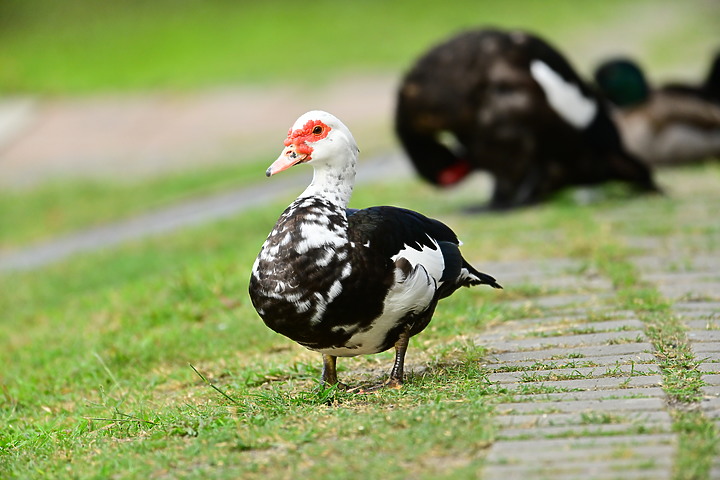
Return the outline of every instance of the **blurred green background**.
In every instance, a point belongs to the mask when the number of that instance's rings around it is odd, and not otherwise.
[[[711,52],[719,46],[720,3],[710,0],[671,1],[621,0],[582,2],[563,0],[548,2],[521,0],[499,2],[462,0],[438,2],[402,0],[327,1],[304,2],[273,0],[262,2],[219,0],[94,1],[90,0],[5,0],[0,3],[0,91],[64,94],[116,90],[158,89],[183,89],[240,82],[325,82],[340,74],[376,71],[399,73],[429,45],[463,28],[487,25],[529,28],[551,40],[581,68],[591,67],[587,62],[607,52],[641,53],[643,62],[655,68],[682,67],[691,76],[705,71]]]
[[[262,173],[279,152],[285,132],[307,101],[329,110],[345,94],[350,127],[360,143],[364,162],[375,153],[397,148],[391,129],[392,99],[400,75],[428,47],[464,28],[488,25],[523,28],[539,33],[562,51],[586,78],[597,62],[614,53],[637,56],[654,79],[700,80],[720,42],[720,2],[713,0],[400,1],[62,0],[0,0],[0,257],[36,243],[216,193],[281,182],[292,175],[309,179],[309,169],[299,169],[271,182]],[[484,351],[468,345],[466,336],[507,320],[539,314],[536,308],[513,306],[550,293],[546,284],[506,285],[504,292],[463,290],[444,303],[432,324],[412,346],[412,362],[428,366],[428,373],[417,377],[404,389],[362,399],[338,394],[340,404],[326,407],[327,398],[312,394],[320,363],[315,356],[264,327],[245,294],[250,267],[274,220],[301,189],[288,188],[267,205],[226,219],[79,255],[30,271],[0,273],[0,478],[289,478],[368,478],[476,478],[493,433],[489,404],[512,393],[489,389],[478,359]],[[671,246],[693,237],[700,252],[716,248],[719,167],[714,163],[668,175],[668,196],[632,199],[610,194],[589,206],[566,194],[533,209],[479,218],[458,214],[462,207],[482,200],[483,190],[470,182],[453,191],[439,191],[410,176],[357,185],[351,206],[395,203],[447,221],[466,242],[462,250],[482,268],[483,262],[570,258],[582,263],[582,271],[611,279],[618,296],[607,299],[610,307],[661,312],[669,306],[639,278],[629,258],[639,253],[624,238],[657,238]],[[132,166],[159,160],[142,149],[119,149],[140,144],[173,146],[165,127],[175,119],[166,114],[156,125],[138,121],[180,105],[186,128],[212,121],[246,136],[209,140],[223,150],[178,148],[149,152],[171,158],[151,175],[137,175]],[[708,472],[718,435],[708,419],[688,428],[679,419],[673,428],[682,434],[677,464]],[[359,373],[391,364],[389,353],[342,362],[343,377],[357,380]],[[187,364],[191,362],[240,402],[228,404],[196,376]],[[207,99],[228,109],[247,99],[238,112],[192,110]],[[677,333],[649,324],[657,336],[677,344]],[[24,167],[39,180],[20,184],[12,174]],[[568,285],[554,294],[584,294],[582,285]],[[441,458],[442,471],[427,470],[426,458]],[[4,110],[20,119],[17,127],[2,122]],[[174,154],[190,156],[193,161],[180,164]],[[120,139],[110,135],[120,130],[134,134]],[[647,302],[634,302],[643,288]],[[488,270],[502,281],[504,272]]]

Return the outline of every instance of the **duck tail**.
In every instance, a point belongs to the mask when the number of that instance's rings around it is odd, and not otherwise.
[[[468,263],[463,261],[463,267],[461,271],[461,285],[468,287],[478,285],[488,285],[494,288],[500,289],[504,288],[492,276],[477,270]]]

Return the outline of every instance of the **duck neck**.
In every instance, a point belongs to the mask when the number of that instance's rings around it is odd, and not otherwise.
[[[300,197],[320,197],[337,206],[344,210],[347,207],[352,193],[356,174],[355,167],[355,163],[351,162],[341,168],[333,167],[326,165],[319,165],[314,168],[314,173],[313,180]]]

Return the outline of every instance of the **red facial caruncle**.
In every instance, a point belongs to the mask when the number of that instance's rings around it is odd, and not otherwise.
[[[289,129],[288,136],[284,142],[285,146],[295,145],[298,154],[307,155],[306,160],[310,160],[313,149],[307,142],[314,142],[322,139],[326,137],[331,129],[326,124],[319,120],[309,120],[302,128],[294,130]]]
[[[270,176],[276,173],[280,172],[300,163],[304,163],[311,160],[311,154],[313,150],[312,144],[327,137],[331,129],[328,125],[319,120],[310,120],[301,128],[294,130],[290,129],[287,137],[284,142],[285,148],[278,159],[267,169],[266,176]]]

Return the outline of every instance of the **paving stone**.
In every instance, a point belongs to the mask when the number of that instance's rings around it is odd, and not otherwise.
[[[711,397],[720,397],[720,386],[716,385],[707,385],[702,387],[702,391],[706,396]]]
[[[711,310],[698,309],[694,310],[674,310],[675,315],[679,316],[681,320],[685,320],[694,318],[699,319],[716,319],[720,318],[720,312]]]
[[[523,394],[515,395],[515,401],[519,402],[526,401],[571,400],[584,400],[599,399],[622,398],[631,398],[654,397],[665,398],[665,393],[661,387],[640,387],[628,389],[629,388],[598,390],[586,390],[566,392],[544,393]]]
[[[702,372],[711,373],[720,373],[720,363],[702,363],[698,365],[698,370]]]
[[[604,345],[611,344],[615,342],[628,343],[639,343],[634,340],[641,339],[645,339],[644,332],[640,330],[629,330],[631,331],[595,333],[574,335],[563,335],[551,337],[541,337],[515,340],[499,341],[486,346],[496,351],[513,351],[534,349],[538,349],[543,347],[560,346],[568,347],[592,345]]]
[[[675,299],[680,298],[717,298],[720,291],[720,281],[715,281],[711,282],[707,282],[686,284],[661,284],[657,286],[657,288],[661,294],[667,298]]]
[[[704,345],[702,344],[690,344],[691,348],[694,354],[697,361],[708,363],[715,363],[720,362],[720,348],[716,351],[697,351],[695,348],[696,345]]]
[[[488,380],[493,383],[525,383],[560,380],[564,377],[570,376],[575,378],[565,378],[568,379],[584,379],[589,377],[614,376],[628,377],[624,375],[618,375],[619,373],[630,374],[634,372],[639,373],[660,373],[658,365],[650,364],[631,364],[626,365],[554,369],[539,371],[524,371],[495,373],[488,376]]]
[[[720,417],[720,397],[716,396],[705,396],[700,403],[700,408],[705,411],[707,416],[714,419]]]
[[[714,357],[718,352],[718,346],[716,342],[692,342],[690,346],[692,350],[697,358],[705,358]]]
[[[599,424],[564,425],[550,426],[535,426],[531,428],[504,428],[498,435],[499,440],[521,439],[528,438],[548,438],[566,436],[587,436],[610,435],[617,435],[625,433],[633,433],[633,430],[642,427],[647,431],[651,429],[653,433],[670,433],[672,429],[672,420],[669,416],[665,419],[652,423],[647,423],[644,418],[639,421],[630,421],[623,423]]]
[[[629,364],[638,364],[655,363],[656,359],[654,355],[649,353],[636,353],[614,356],[605,356],[547,360],[535,360],[508,362],[502,362],[501,367],[508,368],[528,368],[532,367],[531,371],[539,371],[557,368],[573,368],[590,364],[602,366]],[[494,366],[497,364],[492,364],[489,366]]]
[[[502,271],[504,277],[516,279],[519,277],[543,277],[549,274],[556,274],[574,271],[578,271],[582,265],[579,261],[567,258],[556,258],[554,259],[532,260],[526,260],[514,262],[483,262],[482,267],[490,271]]]
[[[610,444],[601,446],[594,445],[590,448],[564,448],[561,452],[536,449],[527,450],[520,452],[514,451],[502,457],[498,458],[498,462],[507,466],[520,465],[527,465],[530,469],[540,467],[548,467],[552,466],[561,469],[572,468],[577,471],[582,470],[586,463],[604,461],[618,467],[639,464],[638,460],[644,460],[648,466],[671,466],[673,461],[674,445],[659,445],[655,444],[645,445],[634,445]],[[536,442],[541,446],[548,440],[539,438]],[[511,444],[516,442],[509,441],[506,443]]]
[[[676,310],[685,310],[692,311],[699,310],[706,311],[709,313],[716,313],[720,312],[720,301],[689,302],[677,302],[672,306]]]
[[[580,293],[584,291],[608,291],[612,289],[612,284],[607,278],[596,276],[554,274],[550,275],[546,272],[534,272],[530,275],[521,273],[508,276],[503,272],[501,280],[509,285],[541,285],[543,289],[558,289],[566,291],[565,294],[569,290],[573,292]]]
[[[549,322],[545,319],[533,319],[531,320],[514,320],[502,324],[497,328],[493,328],[490,333],[484,334],[480,337],[486,340],[490,340],[503,338],[507,337],[512,338],[521,338],[533,334],[536,339],[539,332],[543,332],[547,335],[558,335],[567,334],[567,330],[578,329],[588,330],[592,329],[594,333],[618,331],[639,330],[644,330],[644,323],[637,319],[626,319],[599,321],[593,322],[565,320],[561,323]]]
[[[688,330],[687,335],[688,339],[692,342],[720,342],[720,330]],[[716,345],[716,349],[719,350],[717,347],[719,345]]]
[[[577,380],[568,380],[548,381],[538,382],[534,384],[514,384],[520,388],[530,385],[560,388],[571,390],[577,389],[584,390],[614,389],[625,388],[629,390],[638,387],[652,387],[661,386],[662,378],[660,375],[650,375],[648,376],[624,377],[605,377]],[[510,387],[512,384],[503,384]]]
[[[681,274],[688,271],[701,271],[716,272],[720,270],[720,258],[712,255],[692,254],[694,255],[685,255],[681,258],[673,260],[660,255],[652,255],[632,258],[632,262],[644,272],[668,272],[669,267],[672,271],[668,274]]]
[[[534,439],[500,442],[494,444],[488,456],[488,461],[493,461],[497,458],[509,455],[525,455],[526,452],[539,450],[544,455],[559,451],[567,452],[584,450],[589,447],[604,446],[621,447],[644,446],[654,446],[658,448],[663,445],[671,446],[675,444],[677,440],[675,434],[637,434],[628,435],[570,438],[544,439],[539,441]]]
[[[567,358],[571,355],[576,357],[575,360],[580,360],[586,358],[594,358],[605,356],[631,355],[635,354],[639,355],[653,351],[653,347],[649,342],[638,343],[586,346],[575,346],[571,348],[549,348],[531,351],[516,352],[516,351],[492,353],[488,355],[488,360],[494,363],[498,363],[518,361],[551,360],[554,358]]]
[[[635,411],[662,411],[666,405],[662,398],[649,398],[607,399],[597,399],[543,402],[524,402],[504,403],[496,406],[496,411],[500,414],[533,414],[551,411],[550,415],[557,413],[589,412],[598,413],[610,413],[620,415]]]
[[[711,318],[696,318],[692,320],[685,320],[682,322],[688,329],[700,331],[711,330],[709,331],[720,330],[720,313],[717,317]]]
[[[716,273],[707,271],[687,271],[683,272],[661,272],[642,275],[644,280],[656,283],[679,284],[677,283],[690,284],[700,284],[708,282],[715,282],[718,278]]]
[[[706,374],[702,376],[703,381],[708,385],[716,386],[720,386],[720,374]]]
[[[494,420],[495,424],[502,427],[523,428],[531,429],[540,426],[594,425],[588,421],[592,417],[586,412],[575,412],[573,413],[535,414],[516,414],[498,415]],[[668,413],[664,411],[634,411],[632,412],[623,412],[614,416],[613,420],[618,423],[639,423],[648,425],[661,424],[667,424],[673,422]]]
[[[601,299],[610,297],[610,293],[600,293],[592,295],[581,294],[558,295],[506,302],[503,304],[511,307],[520,308],[532,307],[537,308],[554,308],[566,306],[573,306],[579,304],[585,304],[596,303]]]
[[[703,409],[705,417],[717,423],[720,423],[720,406],[717,405],[717,403],[714,403]]]
[[[635,461],[620,461],[608,462],[603,460],[563,465],[565,464],[547,466],[533,465],[489,465],[483,472],[483,479],[488,480],[575,480],[579,479],[588,480],[663,480],[672,478],[671,473],[671,468],[659,462],[652,463]],[[660,463],[659,467],[654,465]]]
[[[662,247],[662,242],[660,238],[656,237],[634,235],[624,237],[624,241],[627,246],[635,248],[639,250],[648,251],[657,250]],[[654,259],[659,258],[654,256],[650,257],[646,257],[638,255],[631,258],[633,263],[637,263],[646,258]]]

